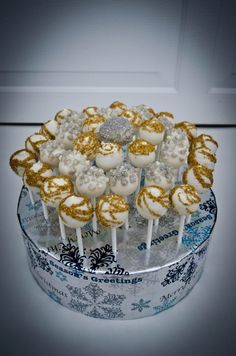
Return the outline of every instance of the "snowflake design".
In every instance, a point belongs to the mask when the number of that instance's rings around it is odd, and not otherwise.
[[[100,248],[97,248],[93,250],[91,250],[91,253],[89,257],[91,265],[90,266],[91,270],[95,271],[96,270],[102,267],[107,267],[115,261],[115,256],[112,251],[112,246],[108,244],[105,245]]]
[[[159,305],[153,307],[154,311],[154,315],[155,315],[169,308],[175,304],[176,298],[175,296],[174,298],[170,299],[166,299]]]
[[[199,205],[200,209],[200,210],[204,210],[210,213],[211,214],[215,215],[217,211],[217,209],[216,202],[214,198],[210,198],[210,199],[206,201]]]
[[[70,243],[66,244],[61,243],[62,247],[62,252],[60,255],[60,262],[69,267],[73,268],[77,270],[81,270],[83,268],[83,264],[84,260],[86,257],[84,256],[80,256],[79,252],[79,248],[75,246]]]
[[[66,286],[69,291],[72,298],[69,304],[70,307],[75,310],[88,316],[96,318],[111,319],[123,318],[126,315],[121,311],[121,306],[126,297],[123,295],[112,294],[106,292],[95,283],[90,283],[89,285],[83,288],[75,287],[68,285]]]
[[[212,228],[211,224],[206,226],[202,227],[191,227],[186,226],[187,232],[187,234],[184,234],[183,239],[183,244],[184,244],[188,247],[194,244],[200,245],[202,243],[208,238],[211,232]]]
[[[137,303],[134,303],[130,304],[134,307],[130,310],[132,311],[139,310],[137,311],[142,312],[144,309],[149,308],[151,307],[148,305],[151,301],[152,300],[143,301],[145,300],[141,298]]]
[[[185,267],[187,264],[187,262],[181,263],[183,264],[176,263],[176,267],[169,269],[169,270],[163,282],[161,282],[162,286],[164,287],[169,284],[173,283],[179,280],[180,280],[181,277],[184,271]]]
[[[180,280],[182,281],[186,284],[190,284],[190,283],[195,272],[197,268],[197,265],[195,261],[194,257],[193,255],[190,261],[189,265],[182,279]]]
[[[128,271],[124,271],[126,270],[118,264],[116,265],[118,266],[114,266],[112,269],[111,267],[107,269],[108,270],[104,273],[106,274],[121,275],[129,275],[129,272]]]
[[[49,264],[46,257],[42,257],[44,256],[40,255],[44,253],[46,255],[43,251],[41,253],[37,251],[34,250],[28,242],[28,248],[31,265],[32,265],[35,270],[37,267],[51,274],[52,276],[53,272]]]
[[[67,281],[67,276],[60,271],[56,271],[55,273],[57,278],[60,279],[61,282]]]
[[[48,290],[47,292],[48,296],[56,302],[60,304],[62,304],[61,299],[54,291],[50,291]]]

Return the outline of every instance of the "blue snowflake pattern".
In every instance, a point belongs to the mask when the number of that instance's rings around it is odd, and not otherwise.
[[[153,307],[154,311],[154,315],[155,315],[169,308],[175,304],[176,298],[175,296],[174,298],[170,299],[166,299],[159,305]]]
[[[126,297],[123,295],[112,294],[106,292],[95,283],[90,283],[89,285],[83,288],[74,287],[70,285],[66,286],[69,291],[72,298],[69,304],[70,307],[75,310],[88,316],[96,318],[111,319],[123,318],[126,315],[121,311],[121,306]]]
[[[61,299],[54,291],[49,291],[49,289],[47,293],[48,295],[48,296],[56,302],[60,304],[62,304]]]
[[[205,241],[209,236],[211,232],[212,226],[213,225],[208,225],[204,227],[192,227],[187,225],[186,227],[187,231],[187,234],[184,234],[183,239],[183,244],[188,247],[191,246],[196,245],[194,246],[199,245]]]
[[[56,271],[55,273],[57,278],[60,279],[61,282],[67,281],[67,276],[60,271]]]
[[[152,300],[143,301],[145,300],[141,298],[137,303],[134,303],[130,304],[134,307],[130,310],[133,311],[139,310],[137,311],[142,312],[144,309],[149,308],[151,307],[148,305],[151,301]]]

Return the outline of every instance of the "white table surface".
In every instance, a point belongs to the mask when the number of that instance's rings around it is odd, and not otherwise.
[[[0,179],[1,193],[1,242],[0,259],[1,287],[0,322],[1,326],[0,341],[0,356],[70,355],[110,355],[114,356],[133,355],[161,356],[178,355],[183,356],[188,355],[235,355],[236,295],[236,236],[235,232],[236,204],[235,184],[236,162],[236,128],[206,129],[204,131],[214,136],[220,144],[218,152],[218,163],[216,168],[214,190],[218,204],[218,218],[210,246],[203,276],[188,297],[172,308],[153,317],[129,321],[115,321],[92,319],[69,310],[52,301],[35,282],[28,269],[25,251],[16,215],[16,205],[22,182],[9,168],[8,163],[10,154],[23,146],[25,138],[39,128],[33,127],[0,127],[0,147],[1,169]]]

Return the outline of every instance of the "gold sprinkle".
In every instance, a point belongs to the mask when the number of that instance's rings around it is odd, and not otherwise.
[[[12,154],[9,161],[10,166],[13,171],[18,175],[18,168],[23,168],[25,169],[31,166],[36,162],[36,158],[34,154],[30,151],[25,149],[21,149]],[[18,155],[23,152],[27,154],[26,158],[22,159],[17,158]]]
[[[113,153],[121,150],[121,145],[116,143],[106,143],[102,142],[101,145],[98,150],[98,154],[100,154],[104,156],[109,155]]]
[[[45,172],[46,173],[48,170],[51,174],[52,172],[52,171],[49,165],[45,163],[43,163],[42,162],[41,167],[36,173],[32,168],[33,166],[26,168],[24,176],[26,181],[27,185],[40,188],[42,185],[45,179],[49,177],[45,176],[43,176]]]
[[[154,210],[152,210],[148,203],[147,199],[150,199],[155,205],[155,203],[159,203],[163,208],[168,209],[170,205],[169,196],[161,187],[154,185],[150,185],[152,186],[147,186],[142,188],[139,193],[136,201],[137,205],[141,208],[143,208],[143,204],[146,207],[150,214],[156,217],[160,217],[161,215]],[[159,193],[159,196],[152,194],[152,193],[153,188],[154,189]]]
[[[195,124],[185,121],[181,122],[180,122],[176,124],[175,124],[174,128],[178,128],[185,132],[187,135],[190,141],[194,139],[194,131],[195,133],[197,129]]]
[[[119,101],[114,101],[109,107],[112,109],[116,109],[118,108],[122,110],[126,110],[127,106],[123,103]]]
[[[142,118],[138,112],[135,112],[131,110],[124,110],[119,116],[126,119],[131,123],[134,128],[139,128],[141,125],[143,121],[142,122]]]
[[[129,152],[135,155],[149,155],[150,153],[155,151],[155,147],[154,145],[150,143],[145,140],[141,139],[137,139],[133,141],[128,147]]]
[[[89,199],[85,197],[77,195],[78,194],[73,194],[68,196],[61,201],[59,205],[59,214],[62,220],[66,223],[66,221],[61,213],[63,212],[64,213],[74,219],[79,221],[86,222],[90,221],[92,218],[94,209]],[[68,199],[72,197],[76,197],[81,199],[81,202],[79,203],[72,204],[71,206],[67,206],[65,202]]]
[[[191,169],[195,178],[201,186],[205,189],[209,189],[213,184],[213,175],[211,170],[201,165],[194,165],[192,166],[191,166],[184,172],[183,177],[183,183],[185,184],[189,184],[188,179],[188,174]],[[204,177],[208,179],[207,180],[205,179],[204,178]]]
[[[121,196],[114,194],[108,194],[110,195],[105,195],[101,196],[97,203],[96,208],[96,212],[97,218],[101,225],[108,227],[118,226],[123,224],[123,221],[119,221],[117,215],[119,213],[128,212],[129,208],[128,204],[125,199]],[[107,213],[108,215],[110,217],[107,217]]]
[[[164,116],[165,116],[171,119],[174,119],[174,115],[172,113],[168,112],[159,112],[157,115],[158,118]]]
[[[96,155],[100,146],[101,146],[101,142],[100,141],[93,132],[84,132],[86,133],[79,134],[73,142],[74,148],[74,149],[79,151],[81,154],[85,154],[88,158],[92,159],[95,158]]]
[[[140,128],[149,132],[153,132],[160,133],[164,132],[165,128],[165,126],[156,118],[150,118],[152,119],[145,120],[142,124]]]
[[[94,116],[90,116],[86,119],[84,121],[82,126],[83,128],[86,127],[90,130],[88,131],[95,131],[98,125],[104,123],[105,121],[105,120],[104,116],[100,115],[92,115]]]
[[[206,142],[212,142],[217,148],[218,146],[218,145],[217,141],[214,140],[212,136],[206,134],[202,134],[200,135],[195,138],[194,137],[193,144],[193,148],[194,146],[199,147],[199,145],[203,147],[207,147],[206,144]]]
[[[215,164],[216,164],[217,160],[215,155],[207,148],[205,147],[201,147],[203,148],[199,148],[193,149],[191,150],[188,157],[188,161],[189,165],[194,165],[199,164],[199,163],[196,157],[196,153],[198,153],[198,152],[207,159],[211,162]]]

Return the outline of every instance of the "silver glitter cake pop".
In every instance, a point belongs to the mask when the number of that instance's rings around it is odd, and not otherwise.
[[[77,116],[73,117],[74,116],[67,118],[63,119],[62,123],[61,124],[58,128],[56,135],[56,139],[62,144],[65,149],[69,149],[73,148],[73,141],[81,131],[83,121],[79,119],[78,118]]]
[[[113,142],[118,143],[124,145],[132,141],[134,134],[134,130],[132,126],[128,120],[121,118],[109,118],[111,119],[107,119],[105,123],[100,127],[99,131],[99,135],[104,142]]]

